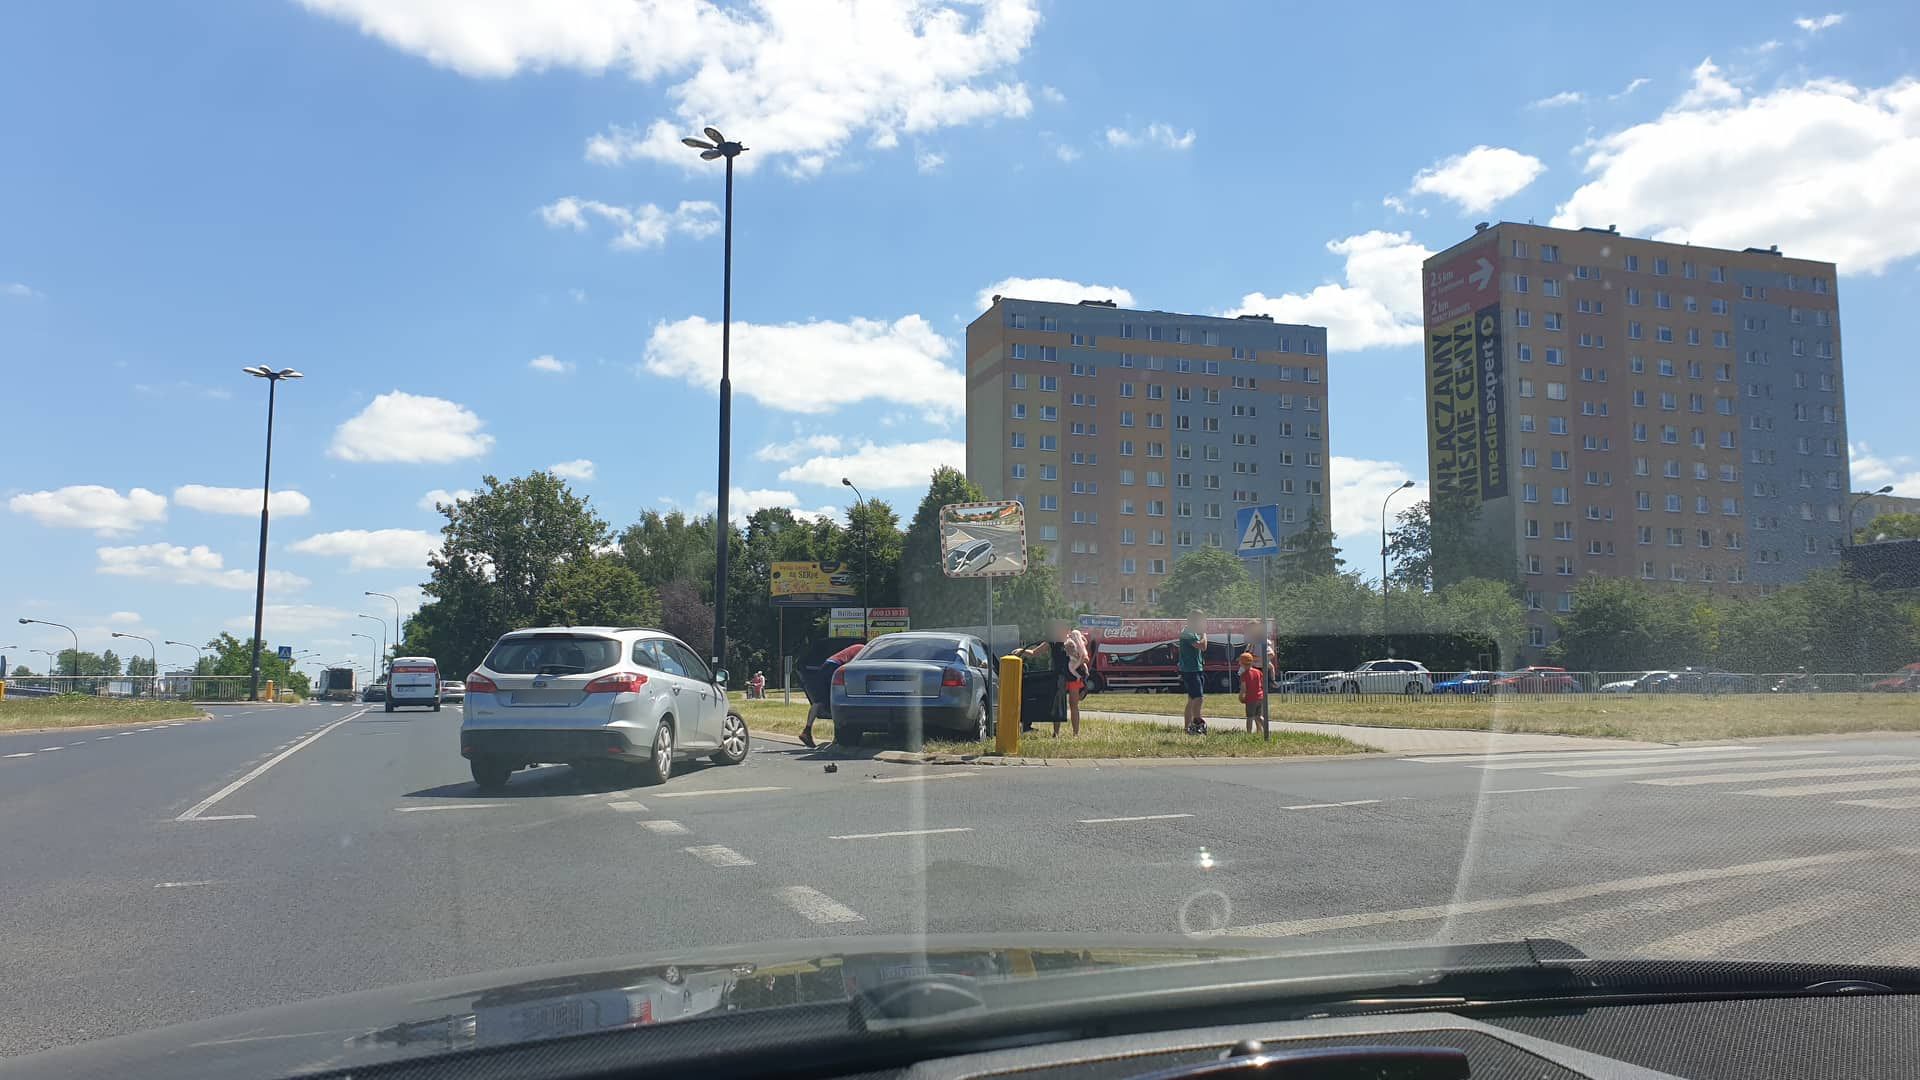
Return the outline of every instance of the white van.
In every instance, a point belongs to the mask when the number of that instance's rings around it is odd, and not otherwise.
[[[428,657],[399,657],[392,660],[384,711],[392,713],[398,705],[430,706],[435,711],[440,711],[440,674],[436,659]]]

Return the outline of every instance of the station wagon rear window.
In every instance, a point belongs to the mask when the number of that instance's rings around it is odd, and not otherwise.
[[[567,634],[542,634],[508,638],[497,643],[485,662],[485,667],[498,674],[571,674],[597,671],[613,666],[621,656],[620,642],[604,637]]]

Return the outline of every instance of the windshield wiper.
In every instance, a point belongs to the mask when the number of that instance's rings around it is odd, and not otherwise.
[[[540,666],[535,673],[536,675],[577,674],[583,673],[586,669],[580,666],[561,664],[548,664]]]

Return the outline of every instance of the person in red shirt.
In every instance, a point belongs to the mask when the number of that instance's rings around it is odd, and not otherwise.
[[[1265,712],[1266,696],[1266,680],[1263,671],[1255,657],[1250,653],[1243,652],[1239,658],[1241,686],[1239,696],[1245,707],[1245,732],[1252,733],[1258,720],[1262,733],[1266,731],[1267,721]]]
[[[830,656],[820,667],[809,682],[808,690],[811,701],[803,730],[799,737],[804,745],[810,748],[815,747],[812,731],[816,718],[822,716],[831,719],[830,698],[833,673],[840,667],[856,658],[865,647],[865,643],[855,643]]]

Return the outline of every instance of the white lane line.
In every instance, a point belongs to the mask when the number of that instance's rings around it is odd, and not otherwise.
[[[19,758],[26,758],[34,756],[34,752],[21,752],[17,753],[7,754],[3,756],[10,759]]]
[[[1833,750],[1758,753],[1744,756],[1737,760],[1599,768],[1588,768],[1551,772],[1546,775],[1579,778],[1668,775],[1700,770],[1704,768],[1734,770],[1785,768],[1801,765],[1828,765],[1877,763],[1898,760],[1914,760],[1893,755],[1832,756]]]
[[[105,735],[101,736],[95,737],[94,741],[106,741],[116,736],[111,735]]]
[[[199,881],[164,882],[154,884],[154,888],[161,889],[186,888],[208,886],[220,883],[214,880],[201,880]]]
[[[1570,938],[1587,936],[1623,923],[1636,923],[1650,916],[1672,913],[1716,902],[1740,894],[1741,886],[1719,883],[1696,888],[1673,891],[1638,899],[1627,903],[1567,917],[1527,930],[1526,936],[1536,938]]]
[[[85,745],[84,741],[81,741],[65,745],[69,748],[77,748]]]
[[[1374,804],[1382,801],[1378,799],[1366,799],[1341,802],[1334,802],[1307,804],[1286,805],[1280,808],[1287,810],[1303,810],[1333,808]]]
[[[410,813],[455,810],[488,809],[505,806],[504,802],[492,802],[491,803],[457,804],[417,806],[396,808],[396,812],[405,813]]]
[[[828,896],[806,886],[787,886],[778,890],[779,897],[804,918],[816,924],[848,923],[865,921],[862,915]]]
[[[1601,758],[1620,758],[1626,760],[1640,760],[1683,756],[1702,753],[1720,753],[1759,749],[1748,745],[1719,745],[1704,747],[1686,747],[1640,750],[1629,749],[1578,751],[1545,751],[1475,754],[1440,755],[1402,758],[1406,762],[1444,764],[1500,763],[1527,761],[1558,762],[1578,762]]]
[[[191,820],[203,822],[210,821],[249,820],[256,819],[257,815],[251,814],[236,814],[232,815],[204,815]]]
[[[750,866],[755,865],[753,860],[726,846],[716,845],[687,846],[684,851],[695,856],[712,867],[721,868]]]
[[[1119,823],[1190,818],[1195,815],[1188,813],[1168,813],[1160,814],[1104,818],[1088,819],[1079,819],[1080,824],[1089,824]]]
[[[1470,767],[1487,771],[1506,771],[1523,769],[1540,770],[1559,768],[1612,766],[1632,766],[1646,764],[1673,763],[1676,759],[1665,752],[1642,751],[1593,757],[1571,762],[1558,762],[1550,760],[1534,760],[1519,762],[1491,762]],[[1700,763],[1696,767],[1710,767],[1723,761],[1746,760],[1753,751],[1748,750],[1721,751],[1708,760],[1695,755],[1685,756],[1678,760]]]
[[[943,828],[895,831],[863,834],[850,834],[829,836],[828,839],[843,840],[854,840],[957,833],[972,832],[972,827],[949,827]]]
[[[605,806],[612,810],[624,812],[642,812],[646,810],[645,805],[639,802],[630,800],[617,800],[608,802]]]
[[[1847,776],[1859,776],[1888,773],[1909,773],[1920,771],[1920,763],[1907,758],[1907,763],[1899,765],[1856,766],[1778,770],[1753,773],[1720,773],[1638,780],[1633,783],[1651,786],[1693,786],[1709,784],[1743,783],[1768,780]]]
[[[1483,899],[1403,909],[1297,919],[1206,932],[1199,936],[1231,935],[1280,938],[1362,927],[1424,921],[1521,908],[1554,906],[1593,897],[1645,891],[1704,882],[1779,874],[1815,866],[1826,866],[1885,859],[1890,855],[1920,854],[1920,848],[1893,848],[1877,850],[1854,850],[1712,868],[1674,872],[1567,887],[1509,897]]]
[[[769,792],[788,790],[781,786],[748,786],[746,787],[719,789],[707,789],[656,793],[655,797],[666,798],[677,798]]]
[[[646,820],[639,823],[643,828],[658,835],[685,835],[689,830],[679,822],[670,820]]]
[[[55,752],[65,748],[62,746],[53,746],[41,748],[36,752],[40,753]]]
[[[1579,789],[1580,785],[1558,785],[1515,789],[1484,789],[1481,793],[1490,795],[1575,790]]]
[[[1736,794],[1768,797],[1790,797],[1808,795],[1832,794],[1920,787],[1920,776],[1899,778],[1820,784],[1786,786],[1745,790]]]
[[[1793,928],[1831,918],[1843,911],[1860,906],[1868,899],[1864,894],[1834,890],[1812,898],[1737,917],[1654,941],[1634,951],[1646,956],[1703,958],[1720,956],[1729,949]]]
[[[1920,796],[1905,796],[1882,799],[1845,800],[1838,801],[1836,805],[1862,806],[1874,808],[1897,809],[1909,809],[1920,807]]]
[[[362,714],[356,713],[324,726],[319,731],[271,758],[177,817],[175,821],[184,822],[196,820],[217,820],[200,816],[206,811],[293,754],[316,741],[332,730]],[[250,817],[254,815],[235,815],[231,817]]]
[[[875,777],[870,782],[884,784],[910,782],[918,782],[955,779],[978,775],[971,771],[958,771],[954,772],[930,773],[893,777]]]

